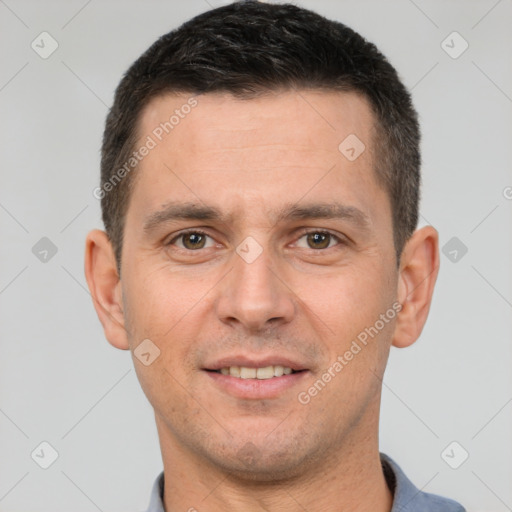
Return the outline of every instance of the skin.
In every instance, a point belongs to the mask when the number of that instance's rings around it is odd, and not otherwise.
[[[430,225],[417,230],[406,244],[397,269],[389,197],[375,179],[371,147],[374,120],[367,102],[356,93],[308,91],[275,93],[251,100],[239,100],[229,95],[209,94],[196,97],[198,104],[139,164],[126,218],[121,277],[117,274],[113,250],[104,231],[92,230],[86,240],[85,269],[87,281],[108,341],[116,348],[133,351],[145,339],[151,339],[161,353],[149,367],[133,358],[140,384],[154,409],[164,465],[166,511],[190,510],[299,511],[390,511],[393,502],[379,462],[378,427],[382,380],[391,344],[403,348],[417,340],[426,321],[439,265],[438,234]],[[218,387],[204,367],[232,353],[256,356],[282,354],[307,367],[296,384],[269,399],[244,399]],[[365,329],[372,325],[398,301],[403,309],[305,406],[297,399],[298,393],[308,390]],[[334,202],[355,207],[369,219],[365,228],[344,218],[279,219],[275,213],[286,206]],[[224,219],[176,219],[159,225],[147,234],[143,228],[146,219],[172,200],[219,208]],[[186,95],[168,95],[152,100],[140,118],[139,132],[141,141],[189,99]],[[365,143],[366,150],[352,163],[337,148],[350,133]],[[263,252],[249,264],[235,251],[241,242],[251,235]],[[193,227],[208,234],[204,248],[193,249],[179,233]],[[335,234],[324,248],[312,247],[304,229]]]

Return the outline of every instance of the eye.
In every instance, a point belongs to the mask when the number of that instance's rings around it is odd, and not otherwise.
[[[214,244],[213,240],[207,234],[200,231],[191,231],[189,232],[181,233],[170,241],[167,245],[175,245],[181,249],[192,250],[197,250],[213,246]]]
[[[328,232],[324,231],[314,231],[303,234],[298,241],[296,246],[306,248],[317,250],[326,249],[338,244],[342,242],[338,237]]]

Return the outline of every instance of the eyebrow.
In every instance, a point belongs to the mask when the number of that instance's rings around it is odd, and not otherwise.
[[[211,206],[203,206],[192,203],[172,202],[166,204],[162,209],[152,213],[145,219],[143,229],[144,233],[149,234],[162,224],[176,220],[223,220],[224,216],[220,210]]]
[[[341,219],[349,222],[359,229],[365,231],[370,231],[372,224],[368,215],[356,207],[339,203],[316,203],[300,205],[290,203],[284,206],[274,213],[273,217],[276,224],[287,220],[328,219]],[[228,222],[233,218],[233,214],[226,215],[219,209],[213,206],[199,205],[195,203],[174,201],[166,204],[163,208],[148,215],[144,221],[143,230],[145,234],[149,234],[161,225],[178,220],[214,220],[224,223]]]

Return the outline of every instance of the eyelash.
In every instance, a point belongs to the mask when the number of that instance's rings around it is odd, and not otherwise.
[[[300,232],[297,241],[309,234],[317,234],[328,235],[335,239],[337,242],[336,246],[330,247],[323,249],[315,249],[309,248],[310,250],[315,252],[326,251],[327,249],[331,249],[339,245],[347,245],[347,241],[335,234],[330,231],[326,230],[310,229],[305,229]],[[188,234],[197,234],[214,239],[208,233],[200,229],[193,228],[181,232],[171,239],[169,242],[165,243],[166,246],[171,246],[178,240],[182,237]],[[178,247],[177,249],[183,251],[191,253],[200,251],[200,249],[195,250]]]

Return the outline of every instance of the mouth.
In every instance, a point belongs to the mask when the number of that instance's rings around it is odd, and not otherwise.
[[[253,379],[264,380],[281,377],[284,375],[290,375],[296,373],[302,372],[307,370],[293,370],[291,367],[279,365],[270,365],[262,367],[232,366],[227,366],[217,370],[206,370],[224,375],[242,379]]]
[[[216,362],[208,367],[203,368],[205,374],[210,377],[210,381],[217,389],[234,397],[249,400],[257,400],[277,398],[299,385],[310,372],[308,368],[294,361],[278,357],[269,357],[257,360],[246,357],[230,357]]]

